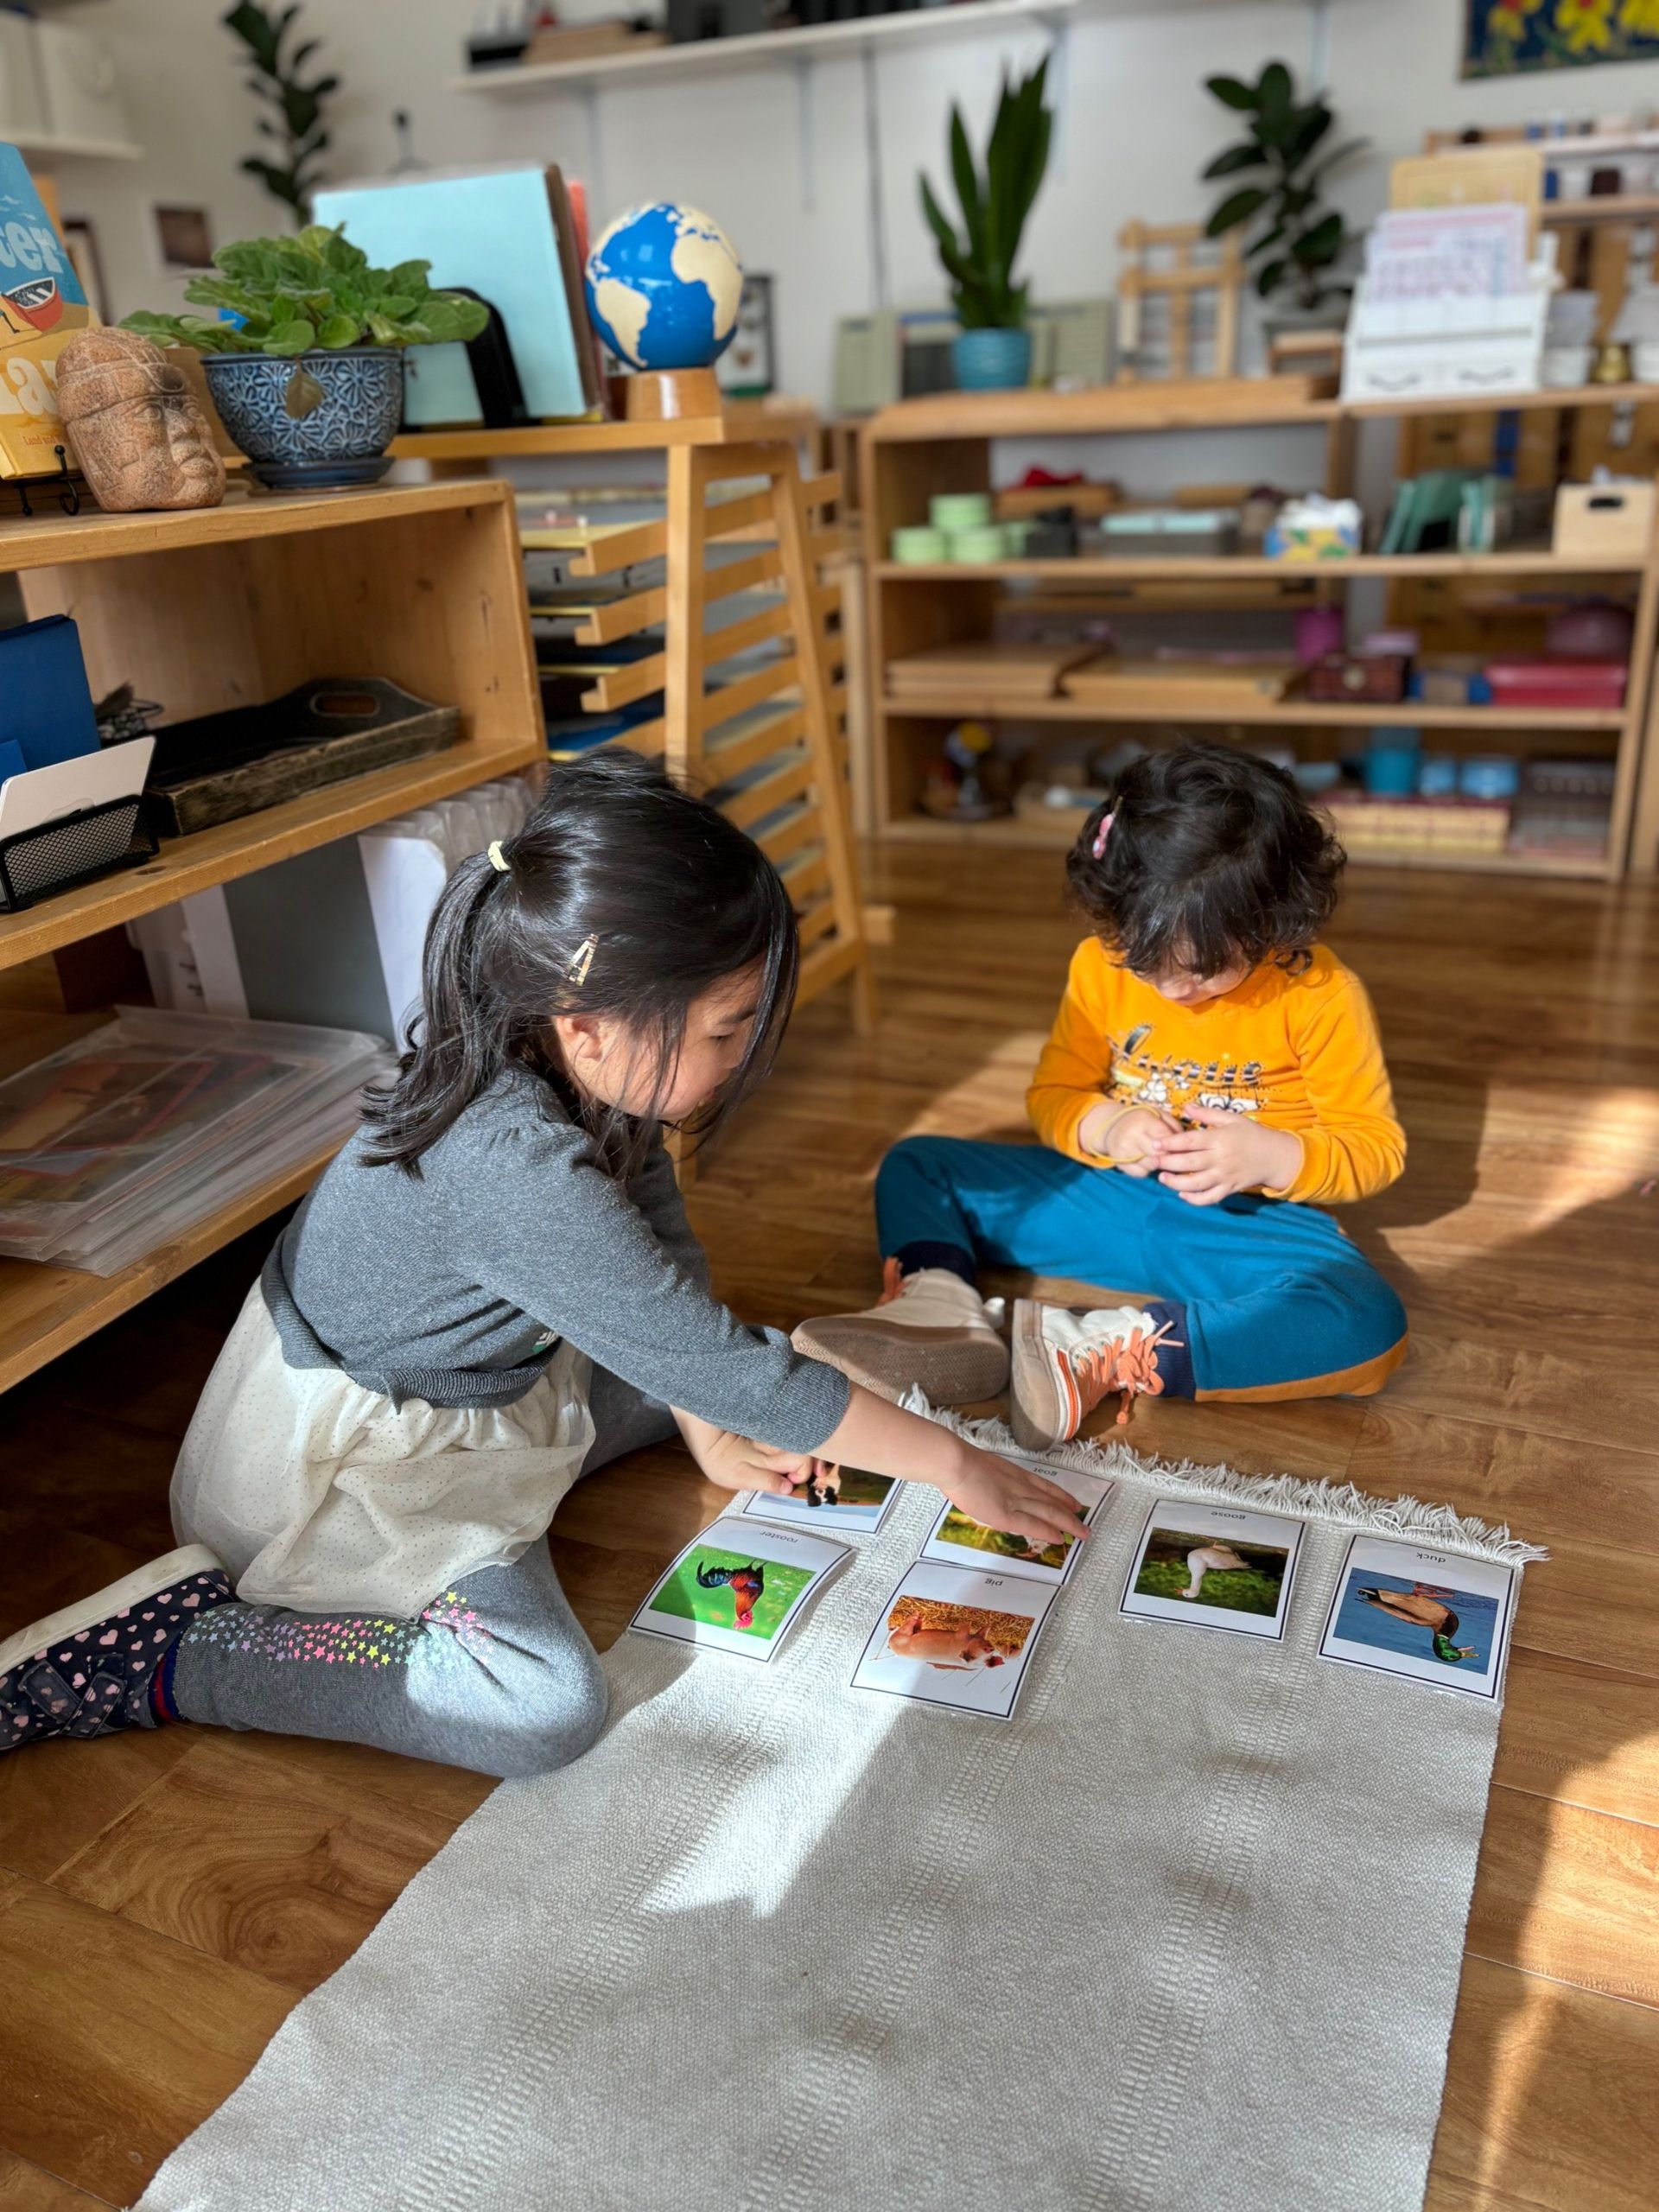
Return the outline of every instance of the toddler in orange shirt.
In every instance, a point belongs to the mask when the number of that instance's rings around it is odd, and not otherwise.
[[[876,1308],[802,1323],[795,1344],[890,1395],[916,1382],[938,1404],[994,1396],[1010,1379],[1010,1347],[975,1281],[984,1262],[1137,1290],[1129,1300],[1084,1312],[1018,1300],[1011,1328],[1014,1428],[1026,1445],[1041,1448],[1074,1435],[1086,1413],[1115,1391],[1122,1420],[1137,1393],[1256,1400],[1376,1391],[1405,1353],[1406,1320],[1398,1297],[1322,1207],[1371,1196],[1398,1178],[1406,1154],[1373,1014],[1363,985],[1317,938],[1335,906],[1344,855],[1333,835],[1282,770],[1221,745],[1191,744],[1142,756],[1090,818],[1066,862],[1071,887],[1093,931],[1075,951],[1058,1016],[1027,1095],[1035,1147],[928,1136],[903,1140],[882,1161],[876,1197],[887,1287]]]

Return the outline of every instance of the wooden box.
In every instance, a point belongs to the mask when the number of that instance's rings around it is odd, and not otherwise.
[[[1638,562],[1645,557],[1654,531],[1656,484],[1647,483],[1562,484],[1556,492],[1552,546],[1558,557],[1627,556]]]

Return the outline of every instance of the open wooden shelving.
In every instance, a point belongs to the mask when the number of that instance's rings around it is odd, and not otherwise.
[[[1001,849],[1065,850],[1074,842],[1084,816],[1080,810],[1056,810],[1052,816],[1017,815],[971,824],[939,820],[918,814],[892,822],[883,835],[894,844],[944,844]],[[1378,868],[1440,873],[1541,875],[1578,880],[1600,873],[1592,864],[1576,858],[1553,855],[1455,855],[1425,851],[1420,854],[1369,855],[1350,861],[1357,868]]]
[[[0,524],[0,567],[20,574],[29,615],[66,611],[76,619],[95,696],[129,681],[172,721],[277,695],[318,675],[379,675],[461,710],[462,738],[441,752],[350,779],[163,846],[155,861],[0,918],[0,970],[15,968],[172,902],[544,757],[542,726],[510,486],[441,482],[314,496],[235,493],[219,509],[130,515],[45,513]],[[303,1192],[334,1147],[253,1188],[130,1268],[107,1278],[15,1259],[0,1260],[0,1389],[7,1388]],[[39,1058],[86,1023],[24,1014],[5,1023]]]
[[[890,692],[884,702],[889,716],[950,719],[965,717],[1019,721],[1146,722],[1162,720],[1215,726],[1331,728],[1418,727],[1469,731],[1620,732],[1626,719],[1624,710],[1502,709],[1487,706],[1434,708],[1408,701],[1387,704],[1334,704],[1296,700],[1157,709],[1143,703],[1119,705],[1061,696],[1023,701],[1007,694],[963,690],[915,696]]]
[[[1644,867],[1659,836],[1659,761],[1648,735],[1656,629],[1659,627],[1659,543],[1637,553],[1566,556],[1548,547],[1520,544],[1493,554],[1369,554],[1307,563],[1254,556],[1082,557],[907,565],[887,557],[892,530],[924,520],[935,494],[988,491],[995,441],[1303,426],[1322,432],[1327,493],[1351,491],[1356,427],[1362,419],[1571,411],[1659,403],[1659,385],[1611,385],[1356,405],[1318,395],[1308,379],[1287,377],[1113,385],[1062,394],[1039,391],[935,394],[881,410],[864,428],[861,442],[875,835],[891,839],[1042,845],[1062,841],[1067,824],[1017,817],[977,824],[944,823],[918,813],[925,760],[938,753],[937,723],[969,717],[1008,723],[1338,731],[1407,724],[1446,734],[1451,741],[1529,739],[1533,752],[1556,734],[1574,753],[1595,734],[1611,741],[1618,766],[1605,849],[1601,857],[1520,853],[1461,857],[1427,850],[1356,864],[1609,880],[1624,873],[1633,841]],[[968,682],[907,693],[887,679],[895,663],[987,636],[997,605],[1020,593],[1050,613],[1071,602],[1055,586],[1073,586],[1078,607],[1169,587],[1159,605],[1202,606],[1206,585],[1231,605],[1270,585],[1304,597],[1367,580],[1459,588],[1510,579],[1589,588],[1618,577],[1634,604],[1635,640],[1624,704],[1618,711],[1277,700],[1173,704],[1016,696]]]

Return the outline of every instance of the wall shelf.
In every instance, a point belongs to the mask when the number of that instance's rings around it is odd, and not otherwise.
[[[136,162],[144,158],[145,149],[127,142],[89,140],[27,135],[9,140],[29,160],[48,160],[55,158]]]
[[[958,0],[958,4],[909,9],[901,12],[746,35],[690,41],[536,65],[512,64],[474,71],[449,80],[449,89],[494,99],[519,99],[602,84],[641,83],[835,58],[924,44],[983,29],[1028,24],[1045,30],[1087,7],[1102,13],[1101,0]]]
[[[1271,581],[1302,584],[1370,577],[1473,579],[1497,575],[1642,574],[1643,559],[1625,555],[1564,557],[1544,548],[1478,555],[1440,553],[1387,556],[1363,555],[1314,563],[1243,556],[1176,558],[1082,556],[976,563],[878,563],[874,574],[884,582],[1079,579],[1091,582]],[[1064,487],[1055,493],[1056,504],[1064,504]]]

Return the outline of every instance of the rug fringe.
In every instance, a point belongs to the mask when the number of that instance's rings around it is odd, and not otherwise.
[[[1517,1567],[1548,1559],[1548,1550],[1512,1535],[1506,1523],[1495,1524],[1409,1496],[1384,1500],[1352,1485],[1288,1476],[1249,1476],[1230,1467],[1144,1458],[1120,1442],[1105,1447],[1086,1440],[1036,1453],[1020,1447],[1005,1423],[993,1417],[969,1421],[948,1409],[935,1408],[919,1389],[912,1389],[901,1402],[905,1409],[919,1414],[986,1448],[1035,1467],[1052,1466],[1104,1478],[1128,1477],[1188,1495],[1234,1500],[1260,1510],[1336,1523],[1370,1535],[1421,1541]]]

